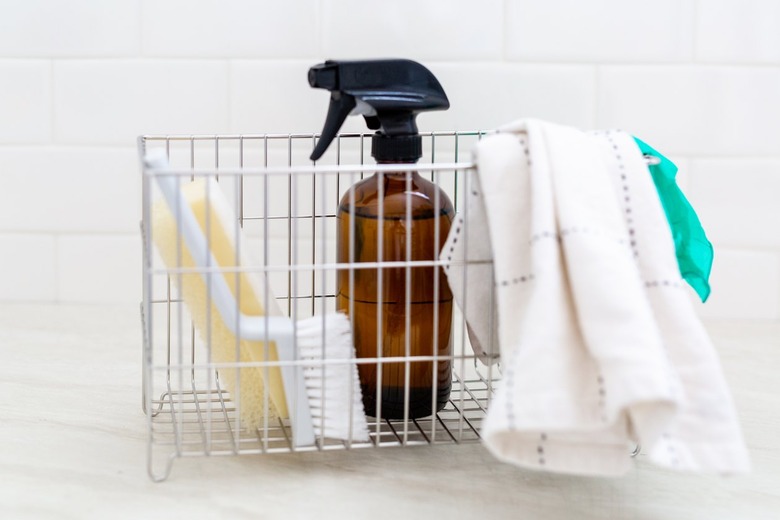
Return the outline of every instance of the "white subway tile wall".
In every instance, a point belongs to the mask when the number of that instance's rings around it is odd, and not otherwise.
[[[140,233],[119,235],[91,234],[58,234],[56,245],[57,252],[56,301],[85,303],[94,302],[117,303],[140,301],[141,295],[141,278],[140,263],[142,247]]]
[[[65,60],[54,63],[54,117],[55,141],[59,143],[128,145],[133,143],[138,134],[146,133],[225,133],[229,128],[228,91],[228,65],[226,61],[210,60]]]
[[[645,62],[675,62],[690,60],[693,49],[694,0],[591,0],[584,2],[580,0],[509,0],[506,4],[506,22],[504,27],[508,57],[519,60],[581,62],[615,61],[628,63]]]
[[[52,83],[50,62],[46,60],[4,60],[0,61],[0,142],[4,144],[29,143],[50,143],[52,136]]]
[[[777,64],[780,60],[780,3],[776,0],[706,0],[699,3],[696,29],[697,39],[696,57],[702,61],[713,62],[732,62]]]
[[[129,57],[138,55],[141,48],[140,35],[140,0],[130,0],[99,2],[92,0],[3,0],[0,21],[0,56],[13,58],[28,57],[42,58]]]
[[[139,229],[141,189],[137,164],[137,153],[131,148],[109,148],[52,146],[46,147],[26,146],[22,147],[0,147],[0,232],[59,233],[137,233]]]
[[[142,43],[144,55],[162,57],[186,57],[196,59],[207,57],[231,58],[238,57],[276,59],[314,56],[318,47],[318,0],[297,0],[273,3],[254,0],[143,0]]]
[[[780,250],[780,163],[780,159],[697,159],[692,162],[689,177],[690,199],[702,221],[706,223],[709,238],[717,244],[731,248],[759,249],[768,248]]]
[[[340,58],[393,57],[398,56],[427,61],[496,61],[502,58],[504,42],[503,28],[504,4],[503,0],[434,0],[430,1],[410,0],[398,0],[390,2],[355,0],[322,0],[322,54]]]
[[[780,67],[759,67],[696,65],[676,65],[620,66],[608,65],[600,68],[597,125],[603,127],[617,127],[630,130],[665,151],[684,155],[751,156],[770,156],[780,154]]]
[[[713,265],[710,282],[713,290],[709,299],[705,304],[697,304],[700,314],[705,317],[719,319],[756,319],[777,320],[780,316],[780,293],[766,288],[777,287],[780,282],[780,254],[773,252],[741,250],[734,250],[723,247],[716,250],[716,261]]]
[[[56,300],[56,274],[57,264],[56,241],[55,237],[49,234],[12,234],[0,233],[0,286],[0,294],[4,300],[11,301],[48,302]]]
[[[0,301],[131,302],[140,299],[140,179],[135,148],[135,136],[144,133],[298,132],[320,130],[326,109],[327,93],[307,87],[307,67],[328,58],[407,57],[424,62],[440,78],[453,104],[450,111],[423,115],[418,122],[422,130],[485,130],[520,117],[537,117],[587,128],[619,127],[635,133],[679,162],[681,185],[694,204],[716,247],[712,298],[700,311],[711,318],[780,319],[780,50],[780,3],[775,0],[596,0],[585,2],[574,0],[444,0],[383,2],[359,0],[295,0],[271,3],[242,0],[126,0],[122,2],[6,0],[0,26]],[[196,162],[209,161],[209,150],[196,150]],[[361,130],[361,120],[352,117],[345,129]],[[257,150],[251,150],[247,161],[258,163]],[[223,148],[226,165],[233,148]]]

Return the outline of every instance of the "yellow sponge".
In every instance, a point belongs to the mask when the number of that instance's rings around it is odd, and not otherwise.
[[[199,272],[170,276],[175,285],[180,282],[180,292],[201,338],[208,344],[210,339],[212,361],[225,363],[266,361],[264,342],[241,340],[239,347],[239,360],[236,356],[236,337],[225,324],[214,303],[208,301],[205,281]],[[243,257],[236,259],[235,217],[218,184],[213,180],[198,179],[192,182],[183,179],[181,185],[182,193],[196,218],[205,236],[210,237],[210,251],[221,269],[251,265]],[[240,415],[243,426],[254,429],[262,426],[265,394],[264,374],[268,374],[269,418],[287,418],[288,414],[280,369],[276,367],[246,367],[239,369],[232,368],[219,370],[220,381],[224,382],[231,395],[235,396],[237,391],[237,373],[240,369]],[[161,199],[152,208],[152,230],[153,240],[165,264],[170,268],[185,267],[196,267],[183,239],[179,238],[177,222],[165,201]],[[213,275],[223,277],[235,298],[238,293],[240,312],[249,316],[264,316],[264,286],[262,273],[246,273],[225,272]],[[272,295],[268,293],[269,315],[282,315]],[[273,342],[269,342],[268,360],[277,361],[276,347]],[[180,264],[177,257],[178,243],[181,243]],[[207,207],[209,218],[207,234]]]

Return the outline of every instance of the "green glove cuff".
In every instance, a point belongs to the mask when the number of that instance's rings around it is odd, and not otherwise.
[[[646,143],[635,137],[637,145],[643,154],[650,154],[660,159],[660,164],[648,166],[673,236],[678,264],[682,278],[697,292],[703,303],[710,294],[709,278],[713,260],[713,248],[693,208],[676,183],[675,179],[678,169],[675,164]]]

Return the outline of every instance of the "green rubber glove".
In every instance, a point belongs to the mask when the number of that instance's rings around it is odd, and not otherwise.
[[[713,259],[713,249],[693,208],[677,185],[675,179],[678,169],[675,164],[640,139],[633,137],[642,153],[652,155],[660,159],[660,164],[648,166],[668,221],[674,240],[678,264],[682,277],[696,292],[704,303],[710,294],[709,278]]]

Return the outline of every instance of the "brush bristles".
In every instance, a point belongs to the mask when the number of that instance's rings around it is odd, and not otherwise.
[[[350,323],[346,315],[338,312],[297,321],[298,354],[300,359],[314,362],[304,368],[304,374],[308,400],[311,411],[316,436],[344,440],[369,441],[369,436],[356,364]],[[321,364],[322,360],[336,361],[332,364]]]

